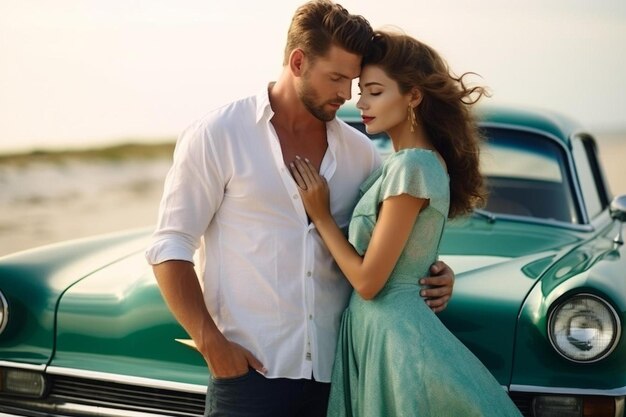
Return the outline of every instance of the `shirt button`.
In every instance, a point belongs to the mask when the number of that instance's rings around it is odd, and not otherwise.
[[[313,316],[311,315],[309,315],[309,320],[312,320],[313,318]]]
[[[298,194],[294,194],[293,197],[294,201],[296,199],[298,199]]]
[[[308,271],[306,274],[307,277],[311,277],[312,275],[311,271]]]

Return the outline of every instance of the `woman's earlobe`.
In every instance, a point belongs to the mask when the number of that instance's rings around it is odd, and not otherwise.
[[[422,94],[420,90],[416,88],[412,90],[412,96],[410,104],[413,108],[416,108],[421,102],[423,97]]]

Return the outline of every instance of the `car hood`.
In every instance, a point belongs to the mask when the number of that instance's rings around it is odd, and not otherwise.
[[[49,366],[56,368],[54,372],[80,376],[86,371],[117,375],[121,375],[205,386],[208,380],[207,366],[200,354],[185,343],[191,340],[171,314],[162,297],[151,268],[141,252],[120,260],[92,274],[74,285],[65,292],[58,307],[57,320],[57,339],[54,357]]]
[[[71,241],[22,252],[0,258],[0,289],[6,298],[9,309],[9,318],[7,326],[2,335],[3,344],[0,350],[0,359],[39,365],[47,363],[53,353],[56,310],[60,298],[67,289],[96,270],[143,249],[149,232],[146,228],[92,238]]]

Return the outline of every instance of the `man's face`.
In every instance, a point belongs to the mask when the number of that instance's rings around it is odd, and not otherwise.
[[[318,119],[326,122],[334,119],[337,111],[342,104],[351,98],[352,79],[358,78],[362,57],[336,46],[332,46],[327,54],[316,59],[312,64],[310,60],[305,61],[302,75],[297,88],[298,96],[307,109]]]

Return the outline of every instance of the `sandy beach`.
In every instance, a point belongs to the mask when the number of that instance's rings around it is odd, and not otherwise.
[[[60,158],[53,161],[42,161],[0,162],[0,256],[17,251],[64,240],[117,231],[128,228],[150,226],[155,223],[164,179],[171,162],[170,154],[145,158],[130,157],[117,160],[94,158]]]
[[[14,252],[64,240],[117,231],[124,229],[153,225],[156,219],[164,179],[171,161],[171,146],[162,146],[155,150],[145,146],[121,157],[102,156],[100,151],[81,155],[59,155],[43,158],[38,154],[17,158],[0,158],[0,256]],[[597,135],[601,158],[610,188],[614,195],[626,193],[626,134]]]

